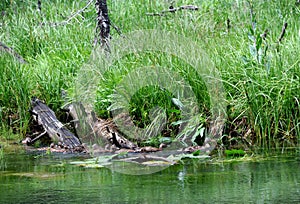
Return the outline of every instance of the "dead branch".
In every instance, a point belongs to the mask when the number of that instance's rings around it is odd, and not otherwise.
[[[48,24],[53,27],[58,26],[62,26],[66,25],[74,18],[81,13],[86,9],[92,4],[94,0],[90,0],[83,8],[70,15],[67,19],[68,20],[61,21],[63,22],[49,23],[41,23],[41,25],[45,25]]]
[[[282,28],[281,34],[280,35],[278,39],[278,43],[281,43],[282,39],[283,39],[286,32],[287,24],[288,26],[287,22],[285,22]]]
[[[181,10],[192,10],[194,11],[199,10],[199,7],[198,7],[194,5],[182,5],[184,6],[176,7],[170,6],[169,9],[161,11],[162,12],[156,13],[146,13],[146,15],[151,16],[163,16],[167,13],[174,13]]]
[[[23,57],[21,56],[15,51],[11,48],[5,45],[4,43],[0,42],[0,51],[6,52],[13,56],[15,58],[21,63],[25,64],[27,63]]]
[[[116,31],[120,36],[124,37],[121,31],[121,29],[112,23],[111,24],[111,25]]]

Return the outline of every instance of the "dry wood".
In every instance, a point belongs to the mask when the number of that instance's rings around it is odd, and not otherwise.
[[[81,143],[79,139],[71,132],[57,119],[55,114],[50,108],[37,98],[33,98],[31,102],[32,104],[32,111],[34,118],[40,126],[41,124],[51,139],[56,142],[61,142],[66,148],[73,149],[77,147],[81,147]]]
[[[42,25],[50,25],[52,27],[59,26],[63,26],[69,24],[71,20],[75,18],[78,15],[85,11],[85,9],[86,9],[92,4],[94,0],[89,0],[91,1],[88,1],[86,5],[81,9],[77,11],[72,14],[65,20],[61,22],[56,22],[52,23],[50,22],[51,23],[44,22],[40,24]],[[40,7],[39,8],[40,10]]]
[[[63,108],[69,111],[69,113],[74,120],[75,128],[78,134],[85,142],[87,141],[92,144],[100,144],[102,148],[106,147],[106,149],[111,150],[112,147],[130,149],[134,150],[138,146],[124,137],[117,129],[116,125],[112,120],[106,119],[98,119],[93,111],[85,110],[84,106],[80,103],[72,103]]]

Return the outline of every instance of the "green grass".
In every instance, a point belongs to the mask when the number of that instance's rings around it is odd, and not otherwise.
[[[205,1],[201,0],[175,0],[175,6],[193,4],[199,6],[199,11],[180,11],[162,16],[147,16],[146,13],[159,12],[168,8],[167,1],[115,1],[108,1],[109,14],[113,24],[119,27],[123,33],[144,29],[161,29],[177,33],[196,41],[207,53],[221,74],[227,97],[228,108],[227,109],[228,119],[222,141],[228,148],[252,147],[263,148],[267,151],[275,148],[281,150],[285,148],[299,146],[300,138],[300,74],[299,55],[300,35],[299,31],[300,7],[295,6],[294,1],[252,1],[253,17],[250,16],[250,6],[248,1],[220,0]],[[42,1],[42,13],[36,12],[36,1],[5,1],[0,4],[0,10],[6,11],[0,19],[0,41],[15,49],[28,63],[22,65],[6,54],[0,54],[0,117],[2,129],[9,129],[13,127],[14,131],[24,135],[29,131],[30,107],[30,97],[36,96],[42,99],[58,113],[63,101],[60,94],[63,88],[72,95],[77,74],[81,66],[88,61],[93,48],[95,25],[95,13],[93,5],[65,26],[52,26],[48,23],[63,21],[67,16],[85,6],[85,1],[58,1]],[[151,66],[155,65],[166,66],[182,75],[191,85],[197,97],[199,106],[204,118],[209,118],[209,98],[202,80],[196,77],[190,66],[183,60],[166,54],[153,52],[126,56],[114,64],[103,80],[99,80],[96,108],[98,115],[102,117],[111,117],[108,107],[112,104],[112,95],[116,87],[126,74],[142,66]],[[166,99],[172,97],[168,92],[163,93],[154,87],[148,87],[136,94],[131,103],[130,111],[137,125],[143,127],[149,123],[149,110],[156,104],[167,108],[168,123],[166,132],[171,136],[176,130],[171,123],[181,118],[177,108]],[[277,43],[284,22],[289,23],[282,43]],[[265,41],[259,36],[267,29],[269,31]],[[115,39],[119,34],[112,28],[111,36]],[[226,24],[230,18],[230,29]],[[255,21],[255,28],[251,27]]]

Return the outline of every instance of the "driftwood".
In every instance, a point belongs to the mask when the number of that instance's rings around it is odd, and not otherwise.
[[[55,142],[60,142],[65,148],[70,149],[74,149],[79,148],[82,146],[80,140],[72,133],[57,119],[55,114],[50,108],[37,98],[33,98],[31,102],[32,104],[32,109],[31,111],[34,117],[34,118],[40,126],[41,124],[45,131],[45,132],[41,134],[37,137],[32,140],[31,139],[31,143],[47,133],[51,139]]]
[[[136,144],[128,140],[120,133],[118,131],[113,121],[111,120],[98,119],[92,111],[87,112],[81,103],[73,103],[66,105],[63,109],[68,112],[73,119],[72,121],[76,131],[82,141],[87,142],[83,145],[77,136],[66,128],[63,123],[58,120],[53,110],[50,109],[47,105],[37,98],[33,98],[31,102],[32,108],[31,112],[35,121],[44,128],[44,132],[38,134],[32,135],[32,139],[28,137],[22,141],[25,144],[32,144],[46,135],[50,137],[52,141],[59,145],[50,144],[54,152],[58,149],[53,147],[57,146],[59,150],[62,148],[68,150],[82,152],[88,150],[88,142],[93,151],[98,152],[117,151],[121,149],[125,149],[133,151],[142,151]]]
[[[149,146],[143,147],[139,147],[138,145],[124,137],[117,127],[113,120],[109,119],[98,119],[92,111],[87,111],[81,103],[71,103],[63,108],[68,111],[73,120],[75,128],[81,140],[81,141],[71,132],[57,119],[54,112],[50,108],[37,98],[32,98],[32,113],[38,124],[42,126],[45,131],[34,138],[34,139],[27,138],[22,142],[26,144],[31,144],[45,135],[48,134],[53,141],[58,143],[58,150],[53,143],[50,147],[52,147],[51,151],[59,151],[66,152],[60,148],[73,151],[80,152],[100,153],[105,152],[137,152],[135,153],[144,152],[154,152],[163,150],[163,148],[168,146],[162,142],[158,148]],[[205,152],[215,145],[210,144],[216,141],[213,139],[207,139],[203,146],[191,146],[177,151],[182,152],[192,152],[199,150]],[[80,143],[82,141],[87,143]]]
[[[96,150],[111,151],[121,149],[126,149],[137,150],[137,145],[124,137],[118,130],[115,124],[112,120],[108,119],[100,119],[96,117],[94,112],[85,109],[81,103],[73,103],[66,105],[63,109],[67,110],[72,118],[74,122],[74,126],[78,134],[83,141],[92,144],[98,144],[102,145]]]
[[[93,111],[86,110],[82,104],[78,103],[72,103],[65,106],[64,109],[68,111],[71,116],[74,120],[75,129],[79,132],[78,134],[83,142],[89,143],[89,147],[87,144],[84,144],[85,148],[91,152],[95,153],[110,152],[133,152],[138,153],[145,152],[143,153],[161,151],[168,146],[164,143],[161,143],[158,148],[150,146],[140,147],[136,144],[128,139],[119,131],[117,126],[112,119],[101,119],[96,117]],[[179,152],[193,152],[199,150],[205,152],[212,147],[210,143],[215,142],[212,138],[205,141],[205,145],[203,146],[188,147],[183,149],[178,149]],[[131,119],[127,115],[123,115],[118,116],[127,122],[124,122],[131,126],[133,125]]]

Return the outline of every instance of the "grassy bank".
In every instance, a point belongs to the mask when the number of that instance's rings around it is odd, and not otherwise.
[[[118,26],[123,33],[144,29],[163,29],[189,38],[198,43],[206,52],[221,74],[226,93],[228,119],[226,123],[224,135],[220,141],[220,146],[242,148],[258,147],[267,150],[298,146],[300,139],[300,68],[299,64],[300,48],[300,6],[295,5],[294,1],[217,1],[192,1],[186,0],[176,1],[174,6],[193,4],[199,7],[198,11],[183,10],[161,16],[150,16],[145,14],[161,12],[169,7],[167,1],[113,1],[108,1],[109,15],[114,25]],[[72,95],[77,74],[81,66],[89,60],[93,47],[95,28],[95,11],[92,5],[65,25],[54,25],[55,22],[63,22],[69,15],[86,6],[86,1],[42,1],[42,10],[38,13],[36,2],[7,1],[1,2],[0,41],[11,47],[27,60],[27,64],[21,64],[11,56],[2,52],[0,58],[0,103],[1,137],[10,131],[24,135],[28,132],[30,124],[30,97],[35,96],[42,99],[59,114],[59,109],[62,105],[61,90],[65,89]],[[99,80],[96,108],[99,116],[104,117],[111,116],[107,109],[111,104],[111,94],[124,75],[140,66],[166,65],[181,74],[190,82],[197,97],[204,121],[209,117],[209,99],[202,81],[194,77],[195,73],[186,71],[190,65],[175,57],[160,53],[142,53],[138,55],[130,55],[115,64],[104,80]],[[136,94],[132,102],[131,114],[135,116],[137,125],[143,127],[149,123],[148,111],[155,103],[167,108],[168,120],[166,134],[172,134],[177,129],[171,124],[180,118],[180,110],[167,100],[169,94],[161,93],[156,87],[150,87]],[[284,36],[280,39],[285,21],[287,26]],[[119,35],[113,28],[111,34],[113,38]],[[266,31],[266,37],[262,36]]]

